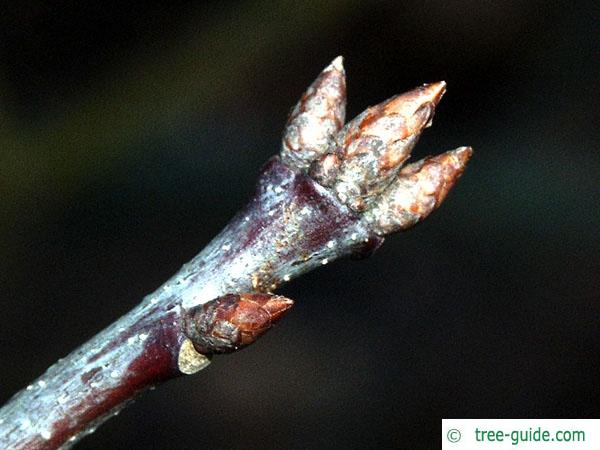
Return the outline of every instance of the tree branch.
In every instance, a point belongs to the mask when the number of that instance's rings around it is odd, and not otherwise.
[[[14,396],[0,411],[0,444],[2,448],[29,449],[68,447],[121,409],[138,393],[174,377],[197,372],[208,365],[213,354],[234,351],[252,343],[291,307],[293,301],[271,294],[278,286],[308,271],[344,256],[366,256],[382,244],[385,235],[409,228],[424,218],[439,205],[462,172],[472,150],[465,147],[411,164],[401,169],[423,129],[429,126],[435,107],[446,89],[443,82],[422,86],[367,110],[343,127],[345,112],[345,77],[341,58],[337,58],[315,80],[292,111],[286,127],[280,156],[272,158],[264,167],[255,193],[247,205],[204,250],[155,292],[144,299],[140,305],[53,366],[37,380]]]

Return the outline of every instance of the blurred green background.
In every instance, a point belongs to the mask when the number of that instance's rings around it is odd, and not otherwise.
[[[599,9],[596,2],[495,1],[319,2],[85,2],[28,0],[6,4],[0,17],[0,339],[0,404],[47,367],[132,307],[198,252],[246,201],[262,163],[277,152],[287,112],[318,72],[340,53],[345,57],[348,80],[348,116],[423,82],[446,79],[449,88],[433,123],[414,153],[418,157],[469,144],[477,151],[466,173],[441,210],[411,232],[391,238],[367,261],[338,261],[286,286],[282,292],[298,301],[292,313],[260,343],[240,353],[219,358],[201,375],[172,382],[145,396],[78,446],[82,449],[309,448],[436,448],[442,417],[598,417],[600,401],[600,279],[597,26]]]

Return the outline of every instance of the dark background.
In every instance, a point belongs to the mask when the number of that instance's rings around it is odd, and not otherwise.
[[[476,152],[469,168],[442,208],[415,230],[392,237],[368,261],[338,261],[289,284],[281,292],[297,300],[293,313],[256,345],[240,353],[215,359],[209,369],[196,376],[176,380],[146,395],[79,445],[80,449],[313,448],[436,448],[443,417],[598,417],[600,408],[600,225],[597,109],[598,89],[597,2],[500,1],[302,2],[80,2],[27,0],[5,4],[0,17],[0,404],[44,371],[46,367],[131,308],[198,252],[246,200],[262,163],[277,152],[287,112],[318,72],[340,53],[346,57],[350,118],[368,106],[424,82],[446,79],[449,88],[434,122],[413,154],[417,157],[471,144]]]

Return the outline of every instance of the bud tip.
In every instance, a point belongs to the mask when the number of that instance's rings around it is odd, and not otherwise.
[[[245,301],[250,301],[256,303],[269,314],[271,324],[276,322],[294,305],[294,301],[288,298],[281,296],[261,295],[255,294],[251,297],[241,298]]]
[[[344,60],[342,55],[338,56],[331,62],[330,67],[340,72],[344,72],[344,68],[343,63]]]
[[[428,97],[431,102],[437,105],[446,91],[446,87],[447,85],[445,81],[439,81],[437,82],[425,84],[422,86],[423,92]]]
[[[469,161],[473,154],[473,150],[472,147],[467,146],[463,146],[456,149],[451,152],[451,153],[457,160],[460,165],[464,166]]]

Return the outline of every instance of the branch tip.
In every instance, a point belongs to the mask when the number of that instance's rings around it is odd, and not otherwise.
[[[277,285],[343,256],[365,256],[382,244],[385,235],[410,228],[438,208],[464,170],[472,152],[471,147],[463,147],[409,164],[402,168],[423,130],[428,127],[446,88],[444,81],[423,85],[369,108],[344,126],[346,102],[346,83],[342,57],[338,56],[318,76],[291,111],[284,133],[280,156],[265,166],[256,193],[247,205],[208,246],[147,300],[52,367],[36,381],[14,396],[0,411],[0,448],[56,448],[61,445],[69,446],[111,416],[138,392],[179,375],[196,373],[208,365],[213,354],[233,352],[252,344],[289,311],[294,301],[281,296],[257,292],[274,290]]]

